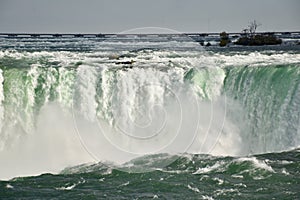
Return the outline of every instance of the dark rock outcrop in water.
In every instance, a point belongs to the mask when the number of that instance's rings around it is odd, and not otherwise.
[[[223,47],[228,45],[231,41],[230,42],[229,36],[226,32],[222,32],[221,34],[220,32],[220,41],[219,46]]]
[[[282,40],[274,35],[274,33],[270,32],[261,34],[257,34],[256,31],[259,26],[261,26],[261,24],[255,20],[251,22],[250,23],[247,28],[243,29],[243,33],[241,38],[238,39],[235,43],[235,44],[240,45],[249,46],[253,46],[272,45],[277,45],[282,43]]]
[[[235,43],[235,44],[240,45],[249,46],[253,46],[270,45],[277,45],[282,43],[282,40],[271,34],[266,35],[260,34],[256,34],[258,35],[250,36],[244,36],[238,39]]]

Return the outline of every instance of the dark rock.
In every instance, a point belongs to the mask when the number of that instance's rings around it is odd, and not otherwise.
[[[235,43],[235,44],[239,45],[250,46],[254,46],[271,45],[277,45],[282,43],[282,40],[271,34],[265,35],[257,35],[259,34],[252,36],[244,36],[238,39]]]
[[[222,32],[221,34],[220,32],[220,41],[219,46],[223,47],[228,45],[231,41],[230,42],[229,36],[226,32]]]
[[[132,61],[123,61],[117,62],[114,64],[120,65],[118,64],[123,64],[127,65],[130,64],[130,65],[134,63],[136,61],[130,60]]]

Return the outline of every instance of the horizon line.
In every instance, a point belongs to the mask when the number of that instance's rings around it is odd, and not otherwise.
[[[72,32],[0,32],[0,35],[57,35],[55,34],[64,35],[181,35],[188,34],[186,35],[199,34],[205,34],[212,35],[219,34],[223,32],[225,32],[228,34],[243,34],[243,32],[242,31],[238,32],[229,32],[225,31],[217,32],[198,32],[192,31],[194,32],[188,32],[168,33],[157,33],[153,32],[147,33],[117,33],[111,32],[103,33],[105,32],[92,33]],[[287,30],[285,31],[258,31],[255,33],[300,33],[300,30],[296,31],[291,31]]]

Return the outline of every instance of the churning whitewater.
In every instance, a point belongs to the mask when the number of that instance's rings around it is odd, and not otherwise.
[[[157,38],[150,37],[140,41],[135,38],[116,38],[108,40],[92,39],[42,38],[2,39],[0,55],[0,180],[9,180],[0,182],[7,192],[19,188],[28,181],[51,180],[53,193],[62,193],[66,190],[77,192],[76,188],[93,187],[99,183],[110,179],[121,188],[125,187],[129,189],[135,180],[141,180],[139,185],[154,180],[153,187],[158,187],[162,180],[176,178],[173,185],[164,185],[170,191],[176,188],[184,194],[199,194],[202,199],[225,198],[235,198],[243,193],[245,188],[254,192],[264,192],[263,188],[254,187],[256,180],[273,181],[280,176],[290,184],[289,175],[299,176],[295,166],[299,165],[299,156],[300,134],[300,50],[283,51],[279,50],[266,50],[260,51],[240,49],[225,51],[214,49],[207,51],[189,38],[168,38],[172,36],[161,36]],[[150,198],[162,195],[166,198],[180,198],[174,194],[161,194],[153,192],[140,197]],[[101,192],[102,197],[118,198],[117,192],[112,186],[108,195]],[[37,175],[44,175],[20,180],[13,177]],[[288,188],[289,194],[295,197],[295,188]],[[61,177],[69,177],[69,182],[62,184]],[[201,186],[210,192],[211,196],[201,190]],[[199,175],[202,186],[198,185],[196,180]],[[284,160],[282,155],[290,155],[290,159]],[[215,185],[212,191],[205,185]],[[130,172],[140,172],[142,177]],[[56,180],[54,175],[44,173],[58,174]]]
[[[299,118],[300,89],[299,84],[299,54],[285,53],[244,53],[240,55],[233,55],[190,50],[186,52],[166,49],[158,50],[145,48],[136,50],[117,52],[106,51],[94,52],[43,51],[35,52],[1,51],[1,103],[0,107],[1,143],[1,157],[6,158],[7,162],[2,167],[1,177],[5,178],[20,175],[27,175],[45,172],[57,172],[67,166],[96,161],[107,161],[121,163],[142,155],[165,153],[209,153],[215,155],[242,155],[287,150],[298,146],[300,137]],[[11,164],[16,165],[16,169],[10,169]],[[128,60],[133,62],[128,64]]]

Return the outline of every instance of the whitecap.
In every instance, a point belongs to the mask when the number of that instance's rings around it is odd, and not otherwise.
[[[200,193],[200,191],[197,187],[193,187],[189,185],[188,184],[188,189],[189,189],[195,192]]]
[[[258,158],[252,157],[249,157],[245,158],[241,158],[237,159],[237,161],[242,162],[250,162],[257,168],[264,169],[270,172],[275,173],[275,172],[272,167],[268,165],[265,161],[261,160],[256,159]]]
[[[56,188],[58,190],[71,190],[77,186],[77,184],[74,184],[69,186]]]
[[[203,174],[208,173],[219,168],[223,165],[223,163],[217,162],[215,164],[211,166],[207,166],[202,168],[200,168],[195,172],[192,174]]]
[[[6,186],[7,189],[13,189],[14,187],[12,185],[8,184]]]

